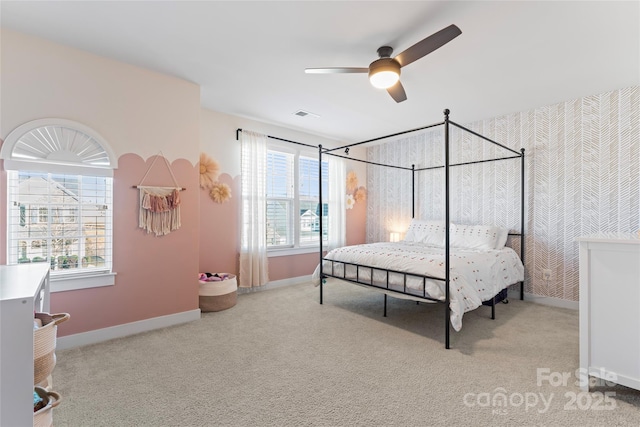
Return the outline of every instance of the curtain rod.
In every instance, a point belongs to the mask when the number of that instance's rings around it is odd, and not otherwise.
[[[317,145],[312,145],[295,141],[285,139],[269,135],[266,135],[267,138],[273,139],[285,142],[301,145],[313,148],[317,148]],[[236,128],[236,140],[239,141],[239,133],[243,131],[243,129],[242,128],[238,128],[237,130]]]
[[[412,170],[412,168],[404,167],[400,166],[388,165],[350,157],[329,152],[334,150],[323,149],[323,154],[329,155],[353,161],[360,162],[368,164],[381,166],[394,168],[408,170]],[[270,135],[266,135],[267,138],[273,139],[285,142],[301,145],[314,148],[318,148],[318,146],[308,144],[276,137]],[[240,127],[236,131],[236,140],[239,140],[239,133],[243,131]]]

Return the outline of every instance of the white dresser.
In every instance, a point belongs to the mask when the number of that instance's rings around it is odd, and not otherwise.
[[[580,258],[580,314],[580,364],[581,372],[609,381],[640,390],[640,239],[638,234],[598,234],[579,238]],[[588,381],[582,381],[581,388],[587,392],[589,388]]]
[[[2,378],[0,386],[0,426],[26,426],[33,425],[34,361],[33,363],[34,341],[33,325],[34,311],[49,312],[49,263],[37,263],[36,264],[0,265],[0,377]]]

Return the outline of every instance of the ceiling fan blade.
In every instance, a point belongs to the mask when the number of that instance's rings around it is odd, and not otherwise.
[[[439,48],[449,42],[462,33],[460,29],[455,25],[453,24],[435,33],[410,47],[395,57],[395,58],[400,64],[403,67],[423,57]]]
[[[318,74],[335,73],[369,73],[369,68],[345,67],[334,67],[332,68],[306,68],[304,73],[314,73]]]
[[[394,84],[394,85],[387,89],[388,92],[394,100],[398,103],[405,101],[407,98],[405,91],[400,81]]]

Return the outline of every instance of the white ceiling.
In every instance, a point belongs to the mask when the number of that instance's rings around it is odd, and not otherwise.
[[[613,2],[609,1],[473,1],[409,1],[334,1],[260,2],[232,1],[29,2],[4,0],[0,4],[2,26],[189,80],[201,86],[201,104],[205,108],[304,131],[347,142],[360,141],[440,121],[444,107],[452,110],[451,120],[463,123],[525,110],[634,85],[640,84],[640,1]],[[383,90],[372,88],[365,74],[304,74],[305,67],[366,66],[377,58],[376,49],[384,44],[394,47],[394,55],[449,24],[457,24],[463,34],[440,49],[402,69],[401,79],[409,100],[398,104]],[[294,116],[299,108],[317,114],[319,118]]]

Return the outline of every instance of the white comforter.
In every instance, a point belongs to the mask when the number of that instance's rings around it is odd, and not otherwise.
[[[463,313],[473,310],[508,286],[524,280],[524,268],[517,254],[511,249],[506,247],[500,250],[478,250],[451,248],[450,291],[451,324],[457,332],[461,329]],[[394,243],[384,242],[343,247],[330,251],[324,258],[338,261],[440,278],[444,278],[444,248],[408,242]],[[442,301],[445,300],[444,282],[439,280],[426,280],[426,296]],[[407,292],[419,296],[423,296],[423,279],[407,275]],[[403,291],[404,281],[402,274],[389,273],[390,289]],[[373,285],[386,288],[386,272],[374,270]],[[371,284],[370,269],[360,267],[358,274],[358,282]],[[347,265],[346,278],[356,281],[356,267]],[[343,277],[343,263],[334,263],[333,275]],[[313,275],[313,283],[319,285],[319,265]],[[331,274],[331,263],[325,261],[324,274]]]

